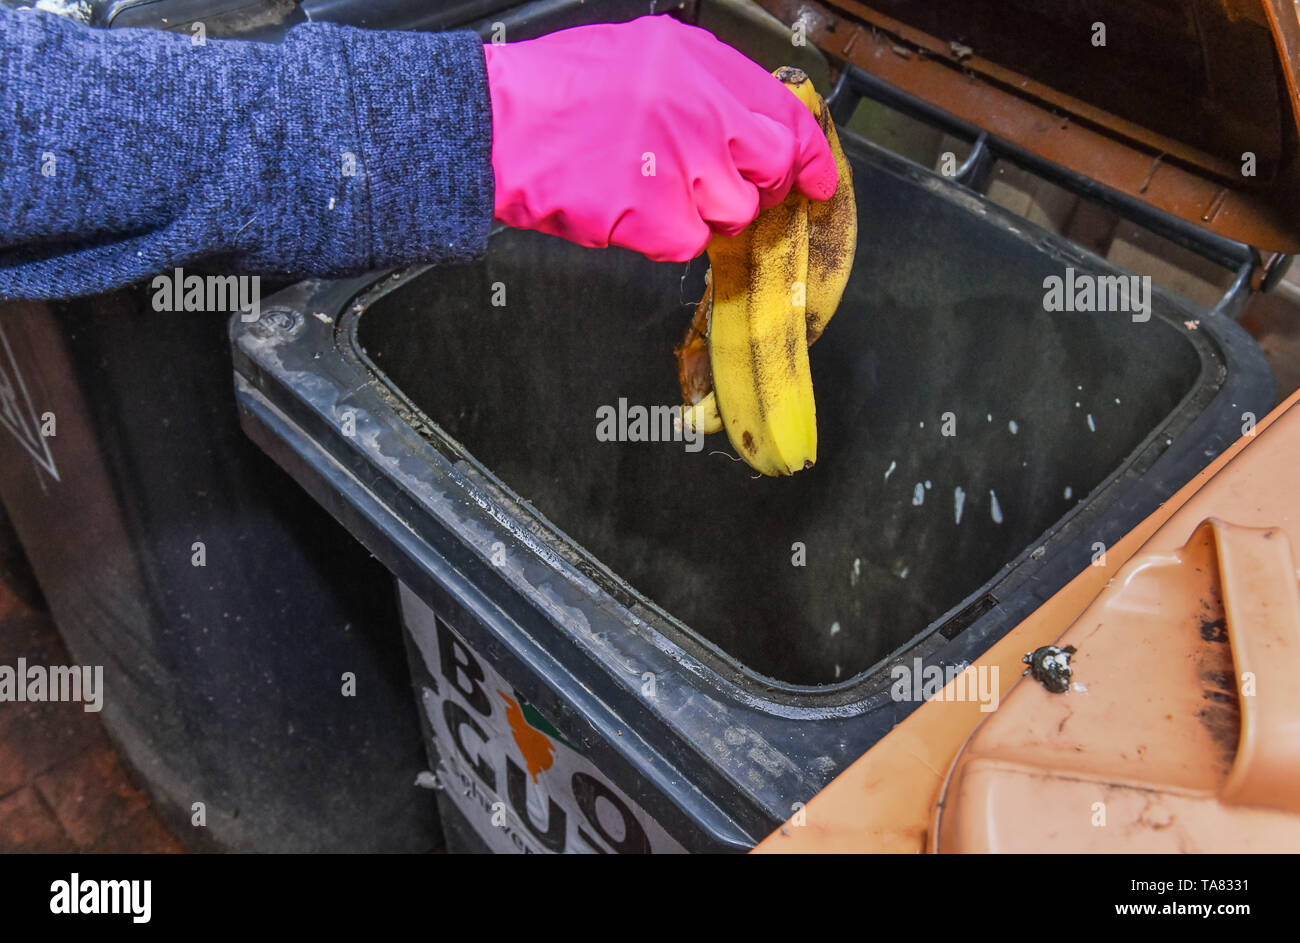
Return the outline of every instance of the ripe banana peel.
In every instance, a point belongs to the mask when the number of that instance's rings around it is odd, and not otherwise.
[[[785,66],[774,73],[812,112],[828,139],[839,173],[839,185],[831,200],[816,204],[794,190],[782,203],[762,211],[749,227],[734,237],[716,236],[707,247],[710,263],[705,290],[683,340],[675,350],[683,399],[681,423],[706,434],[725,428],[733,448],[751,467],[768,476],[790,475],[815,464],[817,452],[815,404],[807,348],[821,333],[837,309],[849,276],[856,247],[857,221],[851,172],[825,104],[804,72]]]

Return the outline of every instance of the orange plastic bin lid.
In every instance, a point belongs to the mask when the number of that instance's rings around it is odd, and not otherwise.
[[[1300,599],[1291,544],[1284,529],[1247,527],[1209,518],[1178,551],[1147,550],[1132,558],[1113,582],[1065,633],[1058,645],[1075,647],[1069,690],[1055,694],[1032,677],[1024,679],[973,736],[953,767],[935,820],[939,851],[1292,851],[1300,849]]]

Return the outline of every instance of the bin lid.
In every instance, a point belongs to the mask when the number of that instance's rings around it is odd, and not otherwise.
[[[1090,4],[1045,4],[1027,0],[977,0],[940,4],[922,0],[759,0],[786,23],[803,22],[807,37],[834,59],[856,65],[1014,144],[1215,232],[1271,252],[1300,252],[1300,11],[1292,0],[1103,0]]]
[[[1246,527],[1210,518],[1175,552],[1152,550],[1138,554],[1057,643],[1029,656],[1036,667],[972,736],[952,768],[936,819],[937,851],[1206,852],[1291,851],[1300,841],[1300,686],[1300,589],[1288,534],[1282,527]],[[1069,678],[1041,671],[1046,659],[1071,665]]]

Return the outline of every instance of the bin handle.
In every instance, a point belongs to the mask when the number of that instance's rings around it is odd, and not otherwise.
[[[1225,803],[1264,806],[1300,814],[1300,587],[1289,539],[1282,527],[1251,528],[1210,518],[1197,527],[1197,536],[1214,538],[1225,617],[1235,669],[1241,724],[1237,754],[1218,798]],[[1253,676],[1254,693],[1242,694],[1242,680],[1247,673]]]

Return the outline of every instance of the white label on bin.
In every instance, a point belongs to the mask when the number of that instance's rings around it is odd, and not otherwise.
[[[437,680],[438,692],[425,688],[421,694],[441,762],[439,778],[447,794],[489,848],[498,853],[609,853],[684,852],[684,848],[638,805],[570,744],[446,623],[405,586],[400,587],[404,620],[430,674]]]

